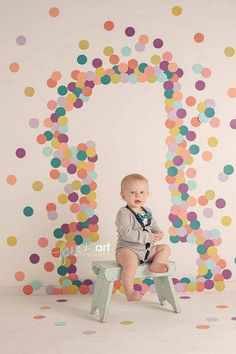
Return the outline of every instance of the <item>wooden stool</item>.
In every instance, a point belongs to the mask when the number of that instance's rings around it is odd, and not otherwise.
[[[100,315],[100,322],[104,323],[107,318],[109,306],[111,299],[114,281],[121,279],[121,274],[122,268],[114,259],[109,261],[98,261],[92,262],[92,268],[94,272],[97,276],[92,300],[92,304],[90,313],[95,314],[96,310],[99,309]],[[149,271],[149,264],[145,263],[138,266],[135,276],[135,278],[153,278],[159,300],[161,305],[165,305],[165,300],[167,300],[172,306],[175,313],[179,313],[180,309],[171,276],[175,270],[175,264],[172,260],[168,262],[169,268],[168,272],[164,273],[155,273]]]

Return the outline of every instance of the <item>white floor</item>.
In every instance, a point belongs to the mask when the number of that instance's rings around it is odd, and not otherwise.
[[[52,354],[56,353],[71,354],[77,353],[90,354],[111,353],[115,354],[132,353],[138,354],[152,351],[153,353],[168,354],[178,353],[183,354],[218,354],[223,353],[232,354],[236,352],[236,284],[232,282],[227,282],[226,288],[223,292],[207,291],[200,293],[190,293],[178,294],[182,313],[174,314],[169,304],[164,308],[159,306],[156,294],[147,293],[140,303],[128,303],[123,296],[118,293],[113,296],[109,311],[108,321],[104,324],[98,322],[98,312],[94,315],[89,314],[91,299],[91,295],[62,296],[36,295],[16,295],[14,291],[5,287],[0,288],[0,354],[7,354],[45,354]],[[190,296],[186,299],[180,298],[182,296]],[[45,316],[42,318],[34,318],[34,316]],[[67,301],[57,302],[61,299],[66,299]],[[202,325],[206,328],[197,328]]]

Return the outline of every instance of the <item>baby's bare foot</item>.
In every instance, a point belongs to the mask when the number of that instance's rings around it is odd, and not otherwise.
[[[149,269],[151,272],[162,273],[168,272],[169,269],[168,264],[164,263],[158,263],[155,265],[151,264],[149,268]]]
[[[126,295],[128,301],[140,301],[143,295],[143,293],[139,291],[135,291],[135,290],[127,294]]]

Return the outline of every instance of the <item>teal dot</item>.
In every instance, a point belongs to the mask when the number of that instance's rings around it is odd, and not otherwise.
[[[204,113],[200,113],[199,115],[199,119],[201,123],[205,123],[208,122],[208,118]]]
[[[197,74],[200,74],[203,68],[204,67],[200,64],[194,64],[192,68],[193,72]]]
[[[55,110],[55,114],[59,117],[60,116],[64,116],[65,114],[65,109],[63,107],[59,107]]]
[[[189,198],[189,194],[187,193],[182,193],[181,198],[181,199],[185,201]]]
[[[177,236],[170,236],[170,241],[175,244],[176,243],[180,242],[179,241],[179,237]]]
[[[167,172],[169,176],[176,176],[178,172],[178,169],[176,167],[172,166],[168,168]]]
[[[154,282],[153,280],[149,278],[145,278],[143,281],[143,283],[149,286],[155,283]]]
[[[64,266],[59,266],[57,269],[57,273],[60,275],[66,275],[67,273],[67,268]]]
[[[213,276],[213,272],[212,274],[211,270],[208,270],[207,275],[206,273],[203,277],[206,279],[211,279]]]
[[[90,190],[91,190],[89,186],[87,185],[83,185],[80,189],[81,193],[85,195],[89,194]]]
[[[181,143],[184,139],[184,137],[182,135],[178,134],[175,138],[177,144]]]
[[[63,286],[67,286],[67,287],[72,285],[72,281],[70,279],[66,279],[62,282]]]
[[[122,48],[121,51],[122,55],[125,56],[129,56],[131,53],[131,48],[126,46]]]
[[[87,57],[84,55],[79,55],[77,58],[77,62],[82,65],[84,65],[87,61]]]
[[[181,134],[182,135],[186,135],[188,132],[188,127],[183,125],[183,126],[180,127],[179,130]]]
[[[193,155],[195,155],[199,153],[200,149],[198,145],[194,144],[190,146],[189,149],[190,153]]]
[[[83,102],[87,102],[88,101],[90,97],[89,96],[85,96],[82,94],[81,93],[80,98]]]
[[[61,164],[61,160],[58,158],[53,158],[51,161],[51,166],[55,168],[58,168]]]
[[[66,133],[68,131],[68,127],[66,126],[60,126],[59,124],[59,132],[64,133]]]
[[[143,73],[144,73],[145,68],[148,66],[146,63],[140,63],[138,67],[139,71]]]
[[[187,240],[189,243],[194,244],[196,240],[195,236],[190,234],[190,235],[187,236]]]
[[[66,95],[68,91],[66,86],[59,86],[57,90],[58,94],[62,96]]]
[[[78,97],[79,97],[82,91],[82,89],[78,87],[79,88],[75,88],[73,91],[74,94]]]
[[[214,269],[216,266],[216,262],[211,259],[208,259],[206,262],[206,264],[209,270],[210,269]]]
[[[181,283],[185,283],[189,284],[191,282],[189,278],[185,277],[183,278],[181,278],[180,281]]]
[[[46,131],[45,130],[44,135],[48,141],[49,141],[53,139],[53,133],[50,131]]]
[[[78,160],[83,161],[87,158],[87,155],[85,151],[79,151],[77,154],[77,156]]]
[[[62,326],[66,325],[66,322],[64,321],[58,321],[53,324],[56,326]]]
[[[48,157],[52,155],[53,153],[53,149],[50,147],[45,147],[44,146],[43,151],[44,156],[47,156]]]
[[[114,65],[112,68],[116,74],[121,74],[121,73],[118,68],[118,65]]]
[[[166,81],[167,80],[167,76],[163,73],[158,73],[157,76],[157,80],[162,83]]]
[[[62,172],[61,172],[58,181],[59,179],[59,182],[63,183],[67,182],[68,178],[68,175],[66,173]]]
[[[183,221],[181,219],[177,219],[177,220],[173,222],[173,226],[177,228],[179,228],[183,225]]]
[[[23,210],[23,214],[28,217],[32,216],[33,214],[33,208],[29,206],[25,207]]]
[[[111,77],[109,75],[105,75],[101,78],[101,82],[105,85],[109,84],[111,81]]]
[[[84,228],[88,228],[89,226],[89,221],[83,221],[85,222],[81,222],[82,227]]]
[[[138,79],[136,75],[135,74],[131,74],[129,77],[129,82],[133,83],[137,83],[138,81]]]
[[[215,114],[215,113],[214,109],[209,107],[210,108],[206,108],[204,112],[205,115],[209,118],[213,117]]]
[[[64,234],[62,230],[60,229],[62,228],[56,228],[53,233],[55,237],[59,239],[59,238],[63,237]]]
[[[177,110],[181,108],[183,108],[183,106],[181,102],[179,101],[174,101],[173,106],[174,109]]]
[[[164,71],[166,75],[167,79],[169,79],[173,77],[173,73],[168,71]]]
[[[217,237],[217,238],[220,237],[221,234],[219,229],[212,229],[211,234],[212,232],[212,236]]]
[[[178,205],[182,203],[182,200],[180,196],[174,196],[176,197],[172,197],[172,200],[173,204],[177,204]]]
[[[200,254],[205,254],[207,250],[204,245],[199,245],[197,248],[197,252]]]
[[[187,184],[189,188],[189,190],[193,190],[197,188],[197,183],[193,180],[191,180],[187,182]]]
[[[97,177],[97,172],[93,170],[91,171],[89,171],[88,174],[92,179],[93,180],[95,180]]]
[[[225,165],[223,170],[226,175],[231,175],[234,171],[234,167],[232,165],[228,164],[229,165]]]
[[[197,220],[193,220],[195,221],[190,222],[190,227],[194,230],[196,230],[200,228],[200,222]]]
[[[174,91],[170,89],[166,90],[165,89],[164,95],[167,99],[168,97],[168,99],[173,97],[173,95]]]
[[[74,282],[72,283],[78,287],[80,287],[82,284],[82,282],[78,280],[74,280],[76,281],[72,281]]]
[[[83,243],[83,239],[82,236],[78,235],[76,235],[74,239],[74,240],[77,246],[78,245],[79,245]]]
[[[35,280],[30,283],[30,284],[34,290],[38,290],[43,286],[41,282],[37,280]]]

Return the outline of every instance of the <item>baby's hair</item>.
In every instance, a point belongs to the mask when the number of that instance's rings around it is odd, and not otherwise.
[[[124,177],[121,182],[121,191],[122,191],[126,183],[132,181],[137,180],[141,181],[145,181],[147,184],[148,186],[148,181],[145,177],[140,174],[134,173],[135,174],[131,174]]]

